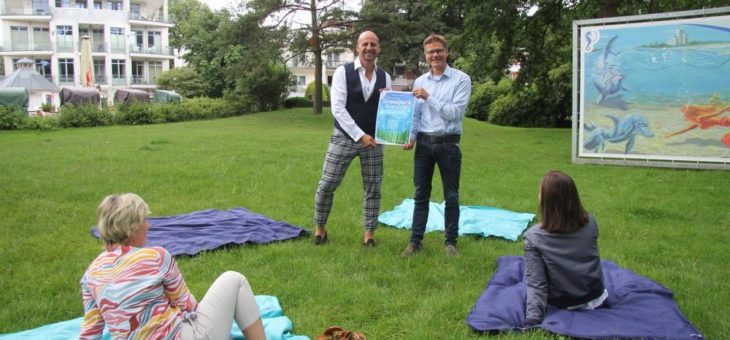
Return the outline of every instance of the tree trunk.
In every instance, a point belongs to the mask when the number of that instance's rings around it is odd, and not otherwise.
[[[618,16],[618,10],[619,0],[600,0],[600,9],[598,15],[602,18],[614,17]]]
[[[314,54],[315,72],[314,99],[313,97],[313,114],[322,114],[322,52],[320,43],[320,39],[317,20],[317,13],[316,0],[311,0],[311,16],[312,50]]]

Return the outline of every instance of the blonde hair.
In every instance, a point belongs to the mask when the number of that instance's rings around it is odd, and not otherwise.
[[[429,36],[424,39],[423,44],[422,43],[424,50],[428,44],[432,43],[437,42],[441,43],[444,49],[448,51],[448,45],[446,40],[444,36],[436,34],[430,34]]]
[[[104,198],[97,209],[97,226],[101,239],[108,244],[122,244],[133,235],[145,221],[150,213],[147,203],[139,196],[133,193],[126,193],[122,194],[113,194]]]

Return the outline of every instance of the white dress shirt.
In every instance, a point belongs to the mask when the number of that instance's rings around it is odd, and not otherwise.
[[[331,98],[331,107],[332,113],[342,129],[355,141],[359,141],[365,133],[357,125],[349,113],[346,108],[348,93],[345,68],[344,65],[338,67],[333,76],[331,90],[330,94]],[[366,101],[373,95],[380,95],[378,94],[373,94],[375,85],[377,81],[377,64],[373,72],[372,79],[368,80],[365,74],[365,68],[361,65],[359,57],[354,60],[354,67],[359,76],[364,100]],[[392,88],[392,81],[390,75],[384,71],[386,78],[386,89]]]

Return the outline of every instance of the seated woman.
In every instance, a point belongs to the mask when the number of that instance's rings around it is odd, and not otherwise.
[[[550,171],[543,177],[539,194],[541,221],[527,230],[524,236],[524,250],[526,270],[525,274],[526,288],[526,327],[542,323],[548,303],[561,308],[574,309],[580,308],[593,309],[603,304],[608,296],[604,283],[597,243],[598,227],[594,217],[586,212],[582,206],[575,183],[567,174],[557,171]]]
[[[106,242],[104,251],[92,262],[80,280],[85,314],[82,323],[80,339],[101,339],[105,325],[114,339],[229,339],[233,320],[238,325],[247,339],[266,339],[259,310],[252,291],[245,277],[237,272],[228,271],[219,276],[199,304],[190,292],[173,258],[168,251],[160,247],[144,247],[149,226],[147,219],[149,215],[148,205],[135,193],[108,195],[97,208],[98,228],[102,240]]]

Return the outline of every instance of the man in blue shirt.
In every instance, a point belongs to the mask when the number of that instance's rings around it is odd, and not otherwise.
[[[462,122],[471,92],[471,78],[461,71],[447,66],[448,46],[444,36],[433,34],[424,39],[423,45],[426,60],[430,66],[430,71],[420,76],[414,83],[413,93],[417,100],[409,143],[404,146],[404,150],[411,150],[415,144],[414,166],[415,204],[410,242],[402,254],[403,257],[409,257],[420,250],[428,216],[434,169],[437,164],[442,178],[445,205],[445,249],[447,254],[453,256],[458,255],[456,244],[458,236],[459,212],[459,186],[462,158],[460,147],[460,137],[463,131]]]

